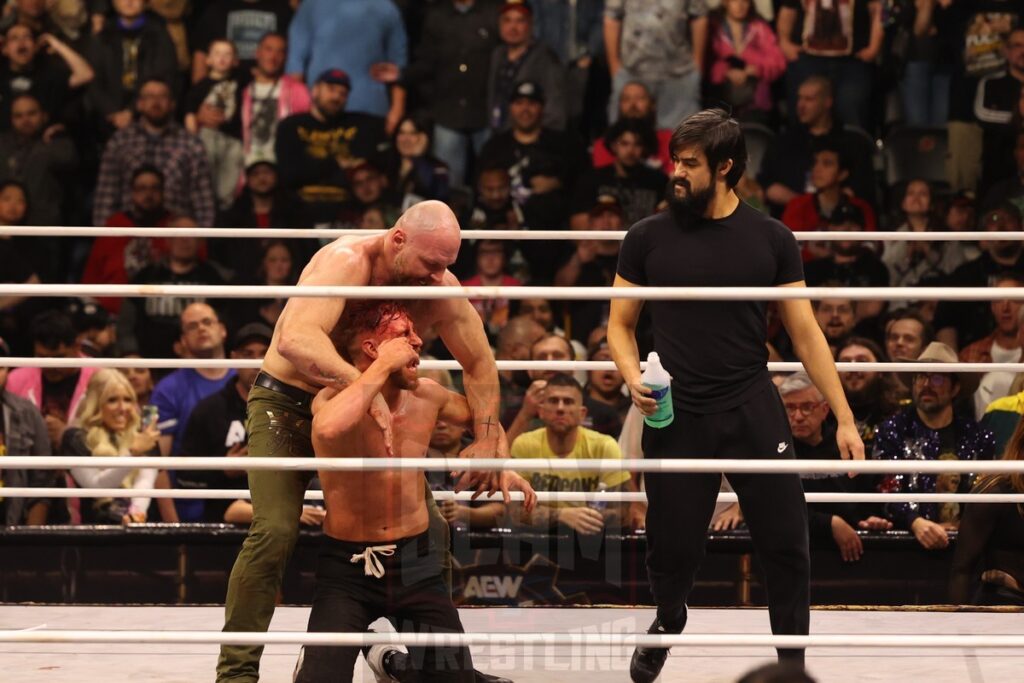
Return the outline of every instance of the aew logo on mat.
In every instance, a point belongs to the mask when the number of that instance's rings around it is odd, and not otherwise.
[[[508,576],[481,575],[468,577],[463,593],[465,598],[510,599],[517,599],[523,580],[523,576]]]

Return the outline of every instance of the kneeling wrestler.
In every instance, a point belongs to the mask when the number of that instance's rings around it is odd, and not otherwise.
[[[319,472],[327,511],[308,628],[309,632],[361,632],[381,616],[390,619],[399,632],[463,633],[463,628],[442,576],[441,549],[431,537],[422,471],[414,470]],[[424,458],[437,419],[470,426],[473,418],[466,399],[431,380],[416,377],[422,343],[405,308],[393,302],[371,302],[353,311],[343,349],[363,375],[344,389],[324,388],[313,401],[312,443],[317,457],[387,457],[382,432],[367,412],[371,401],[380,392],[392,412],[395,456]],[[296,683],[351,682],[359,647],[304,646],[295,677]],[[409,657],[422,680],[473,683],[474,675],[470,652],[466,647],[409,648]],[[524,492],[529,510],[537,499],[529,484],[519,476],[513,488]]]

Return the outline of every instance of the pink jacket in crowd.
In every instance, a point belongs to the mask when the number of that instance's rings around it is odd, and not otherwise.
[[[309,112],[311,104],[310,94],[305,84],[287,75],[283,75],[278,82],[277,113],[279,121],[288,116]],[[244,153],[248,154],[251,148],[251,129],[253,110],[252,83],[243,90],[241,109]]]
[[[783,74],[786,68],[786,61],[772,28],[760,18],[747,22],[743,48],[738,53],[724,18],[713,30],[711,49],[711,64],[709,77],[713,84],[718,85],[726,81],[726,74],[730,67],[726,60],[731,56],[736,56],[758,69],[758,81],[755,91],[753,104],[755,108],[770,111],[773,105],[769,85]]]
[[[25,398],[42,410],[42,368],[22,367],[11,371],[7,381],[6,390],[15,395]],[[71,401],[66,421],[70,424],[73,420],[78,407],[85,394],[89,380],[96,370],[95,368],[82,368]],[[60,444],[53,444],[54,451],[59,448]]]

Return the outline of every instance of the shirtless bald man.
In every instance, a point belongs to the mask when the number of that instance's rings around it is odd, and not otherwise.
[[[309,621],[310,632],[360,632],[381,616],[393,620],[399,631],[462,633],[463,627],[442,578],[441,551],[428,531],[430,522],[421,472],[412,470],[352,472],[324,471],[320,473],[327,513],[317,570],[315,595]],[[422,343],[404,305],[392,302],[354,303],[343,349],[362,375],[340,392],[331,387],[320,391],[313,402],[312,440],[317,458],[387,457],[388,452],[382,432],[367,411],[375,396],[385,399],[397,437],[392,448],[397,457],[424,457],[438,418],[462,426],[470,426],[473,418],[467,399],[429,379],[416,378]],[[296,670],[295,683],[351,682],[359,647],[306,647]],[[474,676],[469,648],[410,648],[409,656],[421,680],[473,682]],[[531,511],[537,499],[529,483],[517,476],[511,486],[524,492],[526,509]]]
[[[248,457],[312,457],[311,406],[314,395],[323,388],[342,390],[360,377],[360,372],[340,356],[335,346],[345,328],[346,300],[338,298],[291,298],[282,312],[260,373],[248,397]],[[442,202],[428,201],[412,206],[386,234],[340,238],[318,251],[300,276],[299,286],[350,285],[399,285],[458,286],[458,280],[446,269],[455,261],[460,245],[460,230],[453,212]],[[231,574],[227,592],[225,631],[266,631],[272,618],[284,570],[296,542],[303,498],[311,472],[253,471],[248,474],[255,516]],[[436,328],[447,348],[464,369],[464,384],[476,440],[460,454],[464,457],[508,457],[508,445],[498,419],[500,396],[496,366],[479,316],[467,299],[410,302],[410,315],[418,330]],[[262,646],[222,646],[217,669],[217,682],[257,682]],[[462,477],[457,488],[476,487],[478,491],[501,489],[507,502],[511,473],[479,472]],[[372,398],[369,411],[378,424],[388,453],[393,450],[391,415],[382,396]],[[431,498],[427,500],[433,528],[445,550],[449,571],[446,577],[450,589],[450,555],[447,551],[447,525]]]

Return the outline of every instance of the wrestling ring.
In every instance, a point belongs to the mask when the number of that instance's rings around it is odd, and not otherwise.
[[[660,681],[727,682],[774,657],[774,647],[807,647],[807,669],[821,682],[861,681],[1000,682],[1018,680],[1024,660],[1024,614],[1013,608],[813,609],[810,636],[771,636],[765,609],[692,609],[686,632],[678,636],[647,636],[654,609],[635,607],[546,608],[542,607],[466,608],[459,610],[467,633],[458,635],[394,633],[305,633],[308,608],[278,607],[269,633],[224,633],[222,607],[0,605],[0,671],[5,682],[134,680],[165,683],[212,679],[218,644],[268,644],[261,667],[263,681],[289,681],[301,644],[367,645],[379,643],[471,645],[476,668],[521,682],[626,681],[633,646],[674,647]],[[1024,288],[718,288],[392,287],[254,287],[2,284],[0,296],[270,297],[339,296],[350,298],[547,298],[561,300],[614,298],[732,300],[775,300],[790,298],[993,300],[1024,300]],[[357,470],[394,468],[447,471],[473,469],[712,472],[1019,472],[1019,462],[764,460],[522,460],[418,458],[321,460],[292,458],[264,458],[231,465],[248,469]],[[0,234],[31,236],[142,236],[253,237],[251,230],[202,229],[2,227]],[[258,367],[260,361],[156,359],[61,359],[7,358],[5,367]],[[1024,502],[1024,494],[807,494],[808,502],[861,502],[877,500]],[[992,233],[898,233],[797,233],[798,239],[884,241],[991,239]],[[16,454],[0,458],[0,468],[122,467],[122,458],[23,457]],[[464,231],[463,238],[536,239],[622,239],[622,232],[552,231]],[[223,469],[223,458],[132,458],[132,467],[171,469]],[[123,489],[73,489],[3,488],[4,497],[104,497],[123,494]],[[842,371],[950,371],[951,364],[905,363],[839,363]],[[612,362],[498,362],[499,369],[612,370]],[[539,500],[643,501],[643,493],[538,493]],[[155,489],[136,491],[141,496],[183,498],[241,498],[248,492],[235,490],[190,491]],[[316,230],[260,230],[260,237],[332,237],[369,231]],[[1024,372],[1024,363],[957,364],[957,372]],[[420,368],[459,370],[455,362],[423,361]],[[769,363],[770,371],[797,371],[800,363]],[[468,499],[470,493],[435,492],[436,499]],[[999,240],[1024,240],[1024,233],[1000,233]],[[355,680],[374,680],[360,662]],[[320,492],[307,492],[307,499],[323,497]],[[722,493],[720,500],[734,500],[734,494]]]

